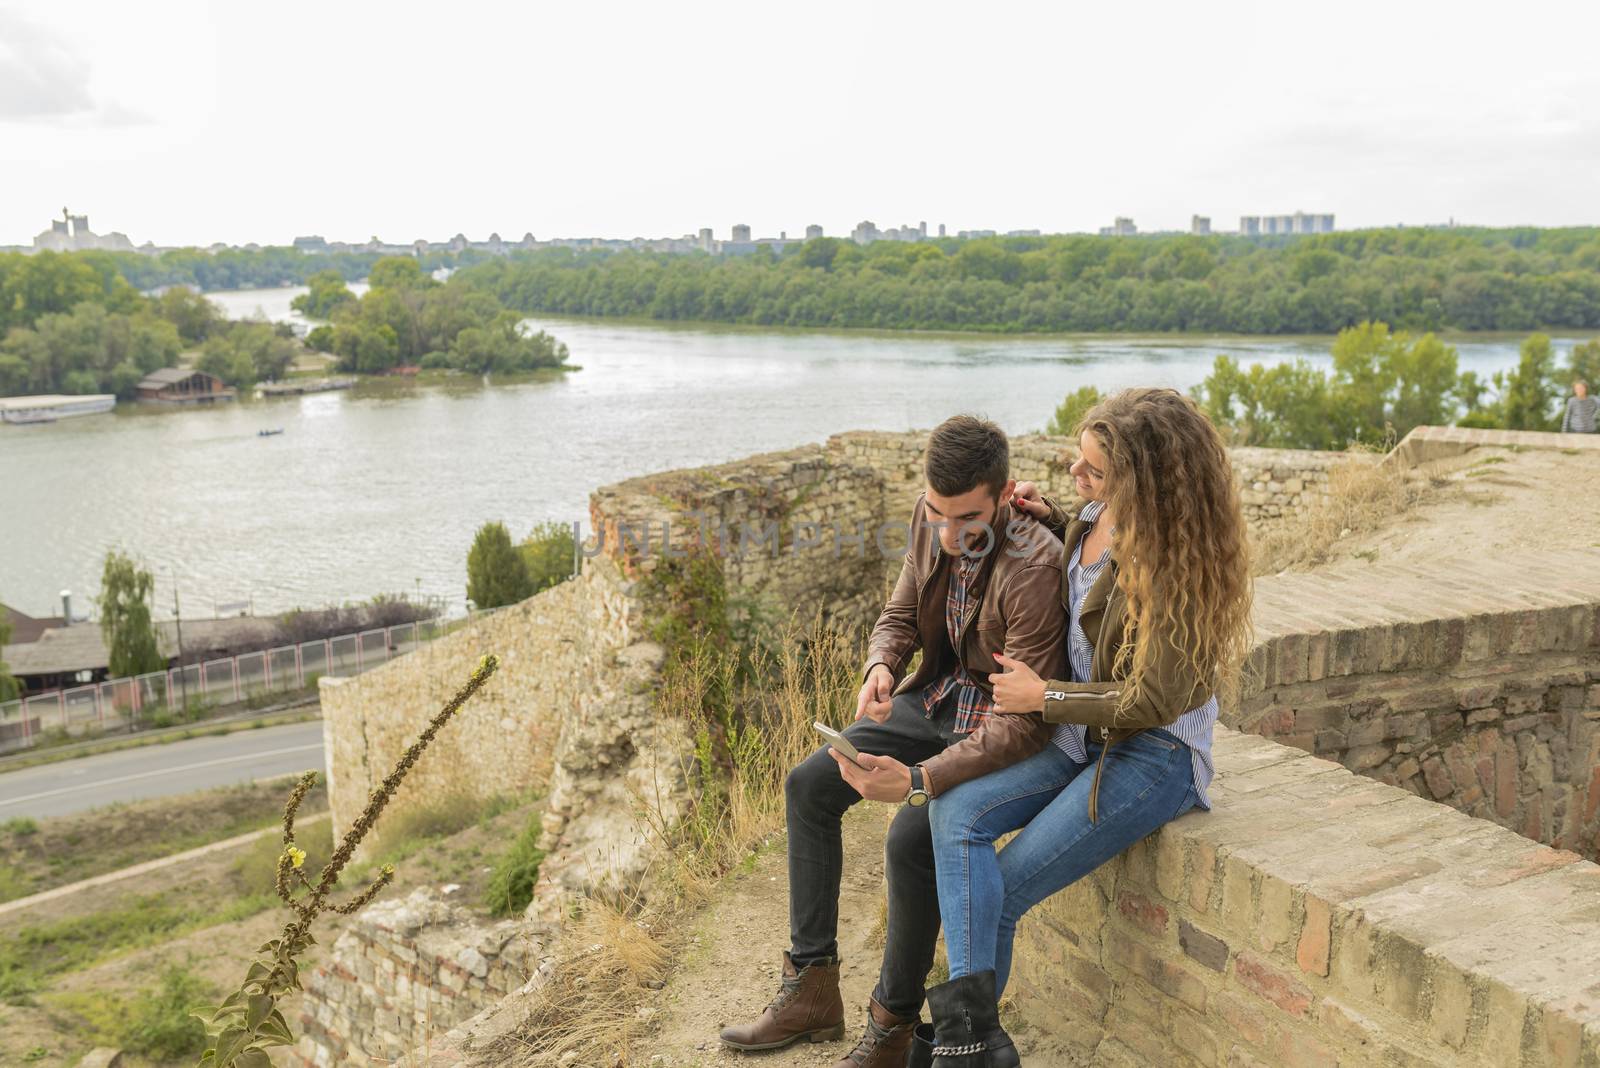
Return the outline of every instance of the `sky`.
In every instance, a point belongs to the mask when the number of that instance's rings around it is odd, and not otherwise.
[[[1392,224],[1589,225],[1600,223],[1600,3],[1584,2],[1215,2],[851,3],[408,3],[162,0],[161,4],[0,1],[0,244],[26,244],[66,207],[89,216],[92,229],[159,244],[284,243],[304,233],[345,241],[468,238],[673,236],[746,222],[758,237],[800,233],[810,222],[844,235],[860,220],[961,229],[1092,231],[1126,214],[1143,230],[1186,228],[1196,212],[1229,230],[1243,213],[1334,212],[1340,229]]]

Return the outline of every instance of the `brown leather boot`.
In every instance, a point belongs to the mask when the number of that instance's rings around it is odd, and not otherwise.
[[[869,998],[869,1010],[867,1028],[855,1049],[835,1064],[834,1068],[906,1068],[909,1062],[914,1033],[919,1022],[918,1018],[900,1018],[890,1013],[873,998]]]
[[[726,1027],[720,1033],[720,1040],[729,1047],[746,1051],[777,1049],[805,1038],[813,1043],[844,1038],[844,1009],[839,989],[839,961],[819,962],[797,970],[786,950],[780,991],[759,1017],[751,1023]]]

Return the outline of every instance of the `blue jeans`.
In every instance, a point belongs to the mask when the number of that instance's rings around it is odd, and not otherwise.
[[[1089,764],[1078,764],[1052,743],[1032,758],[959,785],[929,805],[935,857],[937,885],[951,978],[995,969],[997,992],[1003,990],[1009,975],[1016,924],[1026,911],[1197,804],[1190,748],[1167,731],[1156,727],[1113,744],[1102,769],[1095,824],[1088,821],[1087,802],[1102,742],[1088,742]],[[993,844],[1000,835],[1021,828],[1021,832],[997,853]]]

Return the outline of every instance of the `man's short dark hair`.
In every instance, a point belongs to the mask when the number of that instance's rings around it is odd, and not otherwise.
[[[966,493],[981,485],[988,487],[996,497],[1002,490],[1009,477],[1009,444],[1005,433],[994,422],[969,415],[957,415],[946,420],[931,432],[926,456],[925,473],[929,486],[941,496],[952,497]]]

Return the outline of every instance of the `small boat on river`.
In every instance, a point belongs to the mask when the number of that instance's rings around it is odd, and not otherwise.
[[[0,422],[19,424],[54,422],[58,419],[109,412],[115,407],[116,397],[110,394],[91,395],[43,395],[0,398]]]

